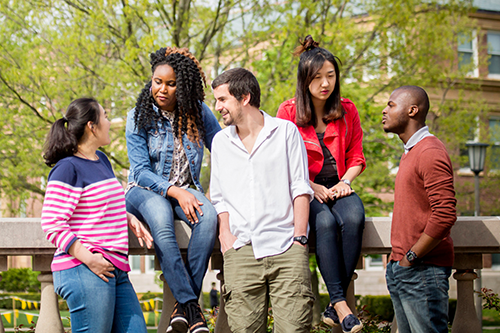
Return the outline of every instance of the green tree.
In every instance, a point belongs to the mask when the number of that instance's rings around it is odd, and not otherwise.
[[[341,76],[342,96],[351,99],[359,109],[364,135],[364,149],[369,168],[355,181],[355,189],[368,189],[378,193],[393,189],[394,175],[389,172],[391,166],[396,166],[402,152],[402,145],[399,138],[383,133],[381,123],[381,113],[391,91],[398,86],[414,84],[425,87],[436,102],[432,103],[428,123],[432,132],[445,142],[450,150],[458,155],[458,143],[463,142],[469,130],[477,124],[477,116],[484,110],[475,93],[465,99],[464,91],[478,88],[472,84],[466,84],[465,77],[473,65],[459,69],[456,48],[458,36],[471,34],[477,24],[467,16],[473,9],[470,1],[435,1],[401,0],[347,1],[343,0],[323,1],[303,1],[281,4],[275,8],[285,20],[276,21],[262,34],[273,36],[260,59],[252,63],[258,74],[259,81],[265,84],[263,91],[264,109],[272,113],[276,112],[280,103],[294,95],[298,58],[293,58],[291,54],[299,39],[310,34],[342,61]],[[370,192],[360,191],[368,216],[386,213],[392,207],[384,203]],[[450,91],[454,92],[459,97],[447,98]]]
[[[10,268],[10,269],[2,273],[2,279],[0,282],[0,290],[3,290],[5,292],[39,292],[41,287],[41,283],[36,279],[40,272],[34,272],[29,268]]]
[[[460,35],[470,34],[477,25],[466,15],[473,10],[470,0],[426,1],[404,0],[301,0],[292,2],[245,0],[196,1],[192,0],[78,0],[22,1],[0,0],[0,105],[2,109],[0,116],[0,193],[15,203],[34,194],[43,195],[43,180],[49,170],[43,163],[41,156],[43,142],[51,123],[60,117],[71,100],[83,96],[94,96],[104,106],[113,120],[111,145],[102,149],[108,154],[119,177],[124,180],[123,170],[128,168],[124,135],[125,115],[134,106],[136,97],[150,75],[148,60],[149,53],[165,45],[189,47],[201,61],[209,78],[232,66],[251,66],[261,83],[263,109],[274,115],[280,103],[294,95],[297,60],[291,54],[299,39],[311,34],[342,60],[342,95],[354,101],[360,112],[365,137],[364,147],[369,167],[354,185],[363,198],[369,215],[381,214],[391,209],[371,193],[392,190],[393,177],[388,169],[396,164],[401,152],[401,144],[397,138],[384,134],[380,126],[382,108],[391,90],[403,84],[416,84],[426,87],[437,102],[432,104],[429,122],[431,130],[447,143],[449,148],[458,152],[458,144],[476,122],[480,103],[461,92],[471,87],[463,81],[468,68],[457,69],[456,44]],[[452,90],[458,98],[446,98]],[[209,106],[212,97],[207,93]],[[20,206],[13,204],[12,211]]]
[[[216,35],[222,32],[229,21],[228,17],[230,9],[245,6],[244,0],[207,2],[186,0],[140,0],[136,1],[118,0],[58,0],[46,1],[30,0],[22,1],[0,0],[0,97],[2,133],[0,137],[0,191],[4,197],[12,199],[12,212],[19,208],[19,202],[33,194],[43,195],[43,179],[50,170],[44,166],[41,156],[43,143],[51,124],[60,117],[71,100],[84,96],[94,96],[107,110],[114,122],[112,129],[112,145],[103,148],[110,158],[119,177],[124,180],[122,169],[128,168],[125,145],[124,128],[126,113],[134,106],[136,97],[151,74],[148,60],[149,54],[160,47],[168,45],[191,48],[200,60],[212,51]],[[232,21],[242,16],[242,11],[231,16]],[[233,33],[229,28],[223,32],[229,38]]]

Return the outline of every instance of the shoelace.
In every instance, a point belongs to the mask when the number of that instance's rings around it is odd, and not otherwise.
[[[339,322],[339,318],[334,308],[335,307],[329,306],[325,309],[325,315],[329,317],[335,322]]]
[[[350,329],[356,325],[357,323],[356,318],[354,316],[350,315],[344,319],[344,325],[343,325],[346,329]]]
[[[194,303],[190,303],[189,305],[188,303],[185,309],[186,314],[190,323],[190,325],[196,322],[200,321],[205,322],[204,318],[202,318],[203,314],[202,315],[201,310],[198,305]]]

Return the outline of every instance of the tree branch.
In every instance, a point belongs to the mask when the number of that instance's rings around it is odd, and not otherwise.
[[[34,107],[21,96],[14,88],[10,86],[3,76],[2,76],[0,71],[0,81],[2,81],[7,88],[14,94],[21,103],[25,105],[40,119],[50,124],[52,123],[51,121],[43,117],[38,111],[35,107]]]

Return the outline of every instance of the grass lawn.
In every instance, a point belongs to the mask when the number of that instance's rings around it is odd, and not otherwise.
[[[483,333],[500,333],[500,323],[500,315],[497,311],[493,310],[489,310],[485,309],[483,312]],[[31,312],[35,315],[30,319],[36,322],[38,313],[38,310],[20,310],[16,319],[16,325],[19,327],[21,324],[24,329],[28,329],[33,325],[28,321],[28,317]],[[155,322],[155,316],[153,312],[145,312],[145,317],[147,320],[147,324],[149,327],[154,326]],[[70,326],[69,319],[69,311],[61,311],[60,314],[63,320],[63,324],[66,328]],[[13,328],[13,317],[11,313],[10,323],[5,316],[2,316],[2,321],[5,328]],[[147,333],[156,333],[157,329],[149,329]],[[8,310],[1,309],[0,312],[4,313],[10,311]],[[157,316],[157,323],[159,320],[159,313]],[[495,329],[488,329],[488,327],[495,327]]]
[[[30,321],[36,322],[38,318],[39,310],[20,310],[16,317],[16,326],[23,325],[23,328],[28,328],[33,325]],[[14,319],[12,314],[12,310],[10,310],[10,318],[3,315],[1,318],[5,329],[6,328],[14,328]],[[70,325],[68,318],[69,318],[69,311],[61,311],[60,313],[62,318],[63,318],[62,322],[65,327],[69,327]],[[9,312],[9,309],[1,309],[0,313]],[[29,313],[33,313],[33,317],[28,319]]]
[[[16,318],[16,326],[23,325],[23,328],[28,328],[32,326],[31,322],[28,319],[29,313],[33,313],[34,315],[38,315],[39,311],[37,310],[20,310]],[[12,310],[10,310],[11,314],[9,318],[2,315],[1,319],[5,328],[14,328],[14,322],[12,314]],[[60,311],[60,313],[64,327],[70,327],[69,317],[70,317],[69,311]],[[153,312],[145,312],[145,318],[147,318],[147,326],[155,326],[155,316]],[[30,320],[36,322],[38,318],[37,316],[33,316]],[[1,309],[0,311],[1,313],[8,312],[10,311],[8,309]],[[157,324],[159,321],[161,315],[157,314]],[[149,332],[156,332],[156,330],[149,330]]]
[[[500,315],[496,310],[490,309],[483,309],[483,326],[495,326],[500,327]],[[495,332],[492,330],[488,330],[488,332]],[[500,332],[500,330],[497,331]]]

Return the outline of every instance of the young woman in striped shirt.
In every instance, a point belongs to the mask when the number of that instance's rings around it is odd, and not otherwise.
[[[110,122],[105,111],[96,100],[89,98],[80,98],[70,104],[64,117],[53,124],[47,139],[44,155],[45,163],[53,168],[49,174],[42,214],[42,227],[47,237],[57,248],[51,267],[53,274],[55,291],[67,301],[70,312],[72,332],[100,333],[121,332],[147,333],[146,326],[140,305],[127,273],[130,269],[128,262],[128,227],[129,225],[141,243],[145,242],[149,249],[152,243],[152,236],[134,216],[126,212],[124,190],[116,178],[106,155],[96,149],[110,143],[109,132]]]

